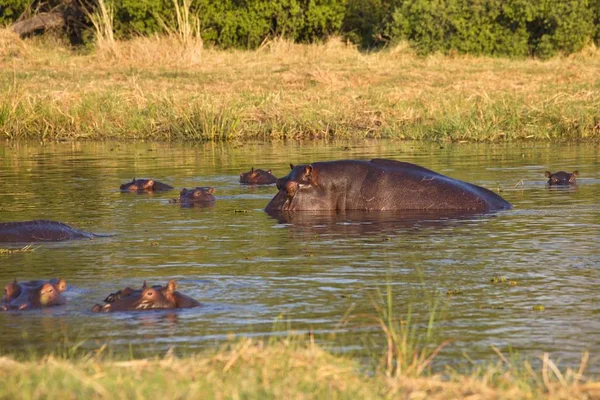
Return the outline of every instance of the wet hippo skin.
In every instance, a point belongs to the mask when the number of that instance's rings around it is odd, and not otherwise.
[[[511,205],[496,193],[476,185],[451,178],[414,164],[384,159],[374,159],[370,161],[346,160],[313,163],[309,165],[291,166],[292,170],[286,177],[278,179],[277,184],[278,192],[265,208],[266,212],[299,211],[348,210],[382,211],[387,210],[460,210],[482,212],[510,209]]]
[[[34,220],[30,221],[6,222],[0,223],[0,242],[22,242],[26,243],[37,242],[51,242],[78,239],[92,239],[98,237],[109,237],[114,235],[106,234],[99,234],[82,231],[60,222],[48,220]]]

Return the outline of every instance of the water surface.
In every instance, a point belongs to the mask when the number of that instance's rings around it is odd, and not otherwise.
[[[600,210],[600,158],[598,145],[518,144],[425,144],[390,141],[369,142],[252,144],[60,143],[48,144],[6,142],[0,146],[0,221],[54,219],[88,231],[117,234],[113,238],[44,244],[31,253],[0,255],[0,282],[64,276],[68,283],[68,305],[39,311],[0,313],[0,347],[5,350],[55,349],[60,338],[85,339],[88,346],[109,342],[114,351],[128,352],[130,344],[158,354],[173,346],[188,349],[211,347],[231,334],[258,335],[313,330],[320,340],[341,351],[371,348],[380,342],[380,331],[356,320],[350,325],[339,324],[345,315],[377,314],[373,302],[379,293],[391,287],[395,311],[399,318],[411,310],[415,324],[425,326],[433,306],[436,310],[435,324],[437,339],[455,339],[439,356],[448,363],[464,359],[464,352],[474,361],[496,360],[492,346],[533,358],[547,350],[564,365],[577,365],[584,350],[592,352],[591,366],[598,365],[600,342]],[[239,184],[239,173],[254,168],[271,169],[276,176],[286,175],[291,163],[378,157],[413,162],[447,175],[495,190],[513,204],[514,209],[490,215],[434,217],[402,213],[299,214],[283,222],[262,211],[276,190],[273,186],[256,187]],[[199,300],[204,306],[188,310],[105,314],[93,314],[88,310],[111,292],[127,285],[166,283],[169,278],[177,279],[181,291]],[[183,208],[167,202],[183,187],[215,186],[217,201],[213,208]],[[175,191],[152,195],[119,193],[118,186],[134,177],[151,177],[176,187]],[[548,189],[544,170],[580,170],[577,188]],[[506,277],[517,285],[489,282],[494,277]],[[328,332],[339,332],[330,340]]]

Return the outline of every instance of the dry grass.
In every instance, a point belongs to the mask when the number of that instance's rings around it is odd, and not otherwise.
[[[181,399],[272,398],[298,399],[319,398],[337,399],[344,398],[376,399],[381,398],[432,399],[505,399],[528,398],[577,399],[600,398],[600,383],[588,380],[579,373],[557,371],[561,378],[546,367],[538,372],[531,371],[532,377],[528,380],[514,373],[500,363],[467,375],[450,374],[423,376],[410,376],[400,375],[389,377],[382,373],[364,374],[354,360],[332,354],[309,341],[283,340],[266,346],[262,341],[248,339],[231,344],[217,351],[180,358],[169,355],[163,358],[121,361],[103,359],[101,351],[73,361],[49,356],[40,360],[20,361],[7,357],[0,357],[0,390],[1,398],[60,399],[93,398],[97,399],[165,397]]]
[[[600,52],[592,47],[574,56],[546,61],[443,56],[417,57],[406,46],[375,53],[362,53],[335,38],[322,45],[300,45],[277,39],[266,43],[255,51],[222,51],[184,43],[175,35],[164,37],[150,37],[115,43],[116,50],[109,55],[99,50],[82,54],[35,40],[14,42],[11,50],[0,50],[0,89],[10,94],[0,101],[0,131],[7,138],[126,138],[229,140],[250,138],[383,137],[410,139],[495,141],[517,139],[560,140],[590,140],[600,138],[600,82],[597,73],[600,67]],[[188,25],[187,36],[193,38],[193,29]]]
[[[24,253],[31,252],[35,251],[38,247],[34,247],[31,245],[27,245],[21,248],[0,248],[0,255],[4,255],[20,253]]]

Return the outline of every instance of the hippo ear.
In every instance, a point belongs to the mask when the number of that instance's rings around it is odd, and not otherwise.
[[[152,188],[154,186],[154,182],[153,179],[148,179],[145,185],[144,184],[144,188],[149,189],[147,188]]]
[[[551,178],[552,173],[549,171],[545,171],[545,176],[549,178],[550,176]]]
[[[177,289],[177,284],[175,280],[173,279],[172,279],[168,281],[167,286],[167,291],[172,293],[173,292]]]
[[[187,193],[187,189],[185,188],[183,188],[180,193],[180,195],[185,195]]]
[[[147,287],[147,283],[145,279],[143,282],[142,289],[146,289]]]
[[[135,183],[136,179],[135,177],[133,178],[131,183]]]
[[[576,178],[578,175],[579,174],[578,171],[574,171],[569,178],[569,183],[571,183],[575,182]]]
[[[270,168],[268,171],[267,169],[267,173],[269,174],[272,174],[272,172]]]
[[[252,166],[250,173],[250,174],[254,174],[254,169]]]
[[[215,191],[214,187],[209,187],[207,190],[207,191],[209,194],[213,194]]]
[[[310,180],[312,177],[312,172],[313,168],[312,165],[307,165],[304,170],[304,178],[308,180]]]
[[[291,170],[295,169],[294,168],[294,166],[291,162],[290,165]]]
[[[61,278],[56,285],[57,288],[60,293],[64,292],[66,289],[66,280],[63,278]]]

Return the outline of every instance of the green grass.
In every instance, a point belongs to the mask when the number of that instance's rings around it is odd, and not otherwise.
[[[301,45],[275,40],[255,51],[224,51],[184,45],[174,36],[146,38],[114,43],[108,51],[100,47],[87,53],[77,52],[50,38],[19,40],[7,30],[0,32],[0,88],[6,95],[0,99],[0,137],[11,139],[131,139],[219,141],[253,139],[279,140],[285,139],[385,137],[389,138],[446,141],[569,140],[596,140],[600,138],[600,79],[596,72],[600,67],[600,52],[590,49],[570,57],[541,61],[533,59],[515,60],[475,57],[415,56],[409,49],[400,47],[375,53],[363,53],[336,40],[320,45]]]

